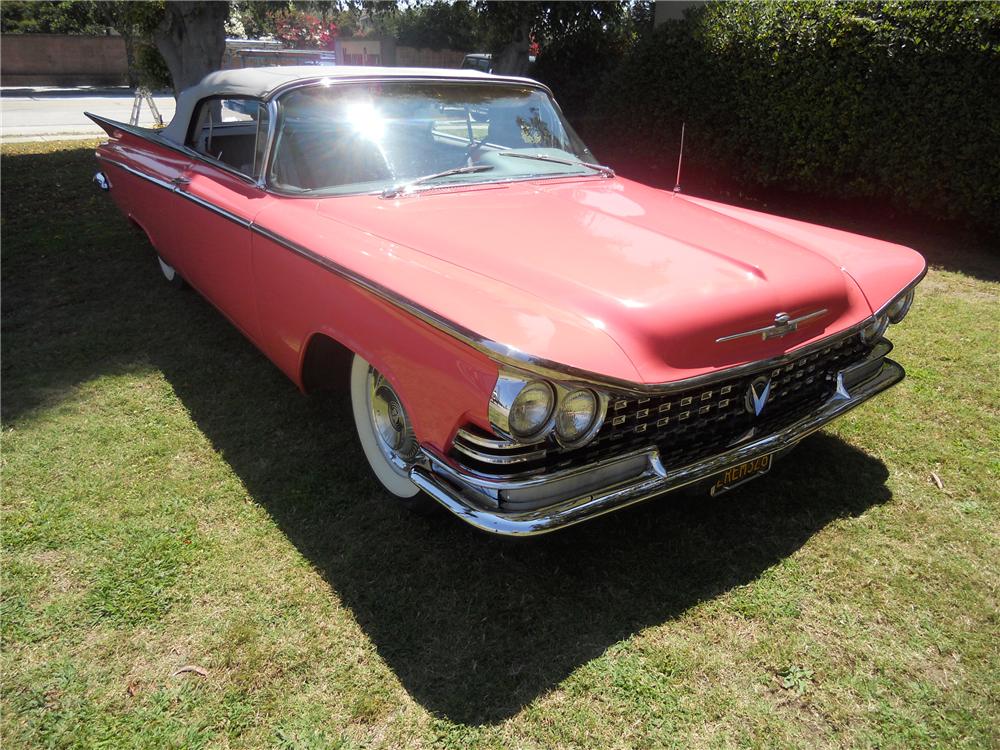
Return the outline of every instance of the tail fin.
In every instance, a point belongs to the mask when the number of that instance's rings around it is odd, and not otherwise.
[[[85,115],[103,129],[108,136],[112,138],[119,138],[124,133],[129,133],[143,138],[147,138],[156,131],[141,127],[131,125],[127,123],[116,121],[88,112],[84,112]]]
[[[94,114],[89,112],[84,112],[85,115],[103,129],[109,137],[115,137],[115,130],[120,130],[124,123],[117,122]]]

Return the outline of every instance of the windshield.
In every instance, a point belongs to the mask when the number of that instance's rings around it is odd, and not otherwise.
[[[593,156],[567,124],[548,95],[537,88],[510,84],[396,81],[388,82],[305,87],[289,91],[278,99],[279,113],[269,179],[273,187],[292,192],[339,194],[390,190],[405,183],[427,186],[578,174],[594,174],[593,169],[579,163],[593,161]],[[548,158],[499,158],[502,152]]]

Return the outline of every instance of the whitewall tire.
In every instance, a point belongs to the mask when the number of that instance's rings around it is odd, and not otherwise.
[[[373,473],[387,491],[408,508],[418,512],[426,512],[436,507],[432,498],[423,494],[408,478],[408,469],[418,450],[418,445],[402,402],[388,381],[362,357],[354,355],[350,383],[352,409],[360,443]]]

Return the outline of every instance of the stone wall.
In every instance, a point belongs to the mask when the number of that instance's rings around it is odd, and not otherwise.
[[[84,85],[118,85],[127,83],[127,66],[124,41],[118,36],[97,36],[38,34],[4,34],[0,40],[0,82],[3,86]]]

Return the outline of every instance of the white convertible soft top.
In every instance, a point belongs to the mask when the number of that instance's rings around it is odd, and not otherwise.
[[[169,125],[161,131],[161,136],[178,144],[184,143],[191,117],[198,102],[205,98],[215,96],[240,96],[258,98],[265,98],[280,87],[299,80],[349,78],[423,78],[497,80],[538,84],[526,78],[500,77],[474,70],[458,69],[352,66],[279,66],[225,70],[210,73],[198,84],[182,91],[178,98],[174,116]]]

